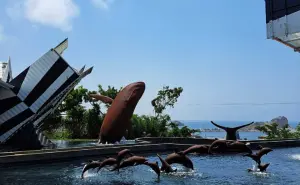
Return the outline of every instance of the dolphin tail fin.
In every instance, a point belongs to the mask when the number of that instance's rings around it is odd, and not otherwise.
[[[216,122],[211,121],[211,123],[217,127],[222,129],[226,131],[227,129],[227,127],[222,126],[215,123]]]
[[[158,157],[162,164],[161,169],[164,169],[165,167],[165,162],[159,154],[157,154]]]
[[[252,122],[250,123],[236,127],[233,128],[237,130],[238,130],[238,129],[249,126],[250,125],[254,123],[255,122]]]

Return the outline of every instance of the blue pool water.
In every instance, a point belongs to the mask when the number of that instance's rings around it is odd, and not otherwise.
[[[90,185],[94,184],[109,185],[118,185],[122,184],[129,185],[148,185],[152,184],[163,185],[186,185],[205,184],[210,185],[214,184],[231,185],[249,185],[253,184],[258,185],[283,184],[298,185],[300,181],[300,148],[289,148],[285,149],[277,149],[262,158],[262,163],[271,163],[266,173],[250,173],[245,170],[251,168],[254,163],[248,158],[238,155],[214,156],[197,156],[189,155],[195,166],[194,171],[185,169],[179,165],[172,165],[178,168],[178,172],[171,174],[162,174],[159,183],[156,175],[149,167],[141,165],[142,166],[131,167],[121,170],[119,174],[117,172],[113,172],[103,169],[97,174],[92,170],[87,172],[85,180],[80,179],[81,171],[84,164],[89,158],[69,162],[57,163],[52,163],[41,165],[33,165],[19,166],[0,168],[0,184],[14,185],[18,184],[27,185],[41,184],[46,185],[70,185],[81,184]],[[148,156],[150,161],[159,161],[155,155]],[[161,155],[164,157],[167,155]]]

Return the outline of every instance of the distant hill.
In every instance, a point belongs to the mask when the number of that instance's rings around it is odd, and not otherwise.
[[[281,128],[285,125],[288,124],[288,119],[286,117],[282,116],[278,116],[278,117],[272,119],[272,120],[265,122],[256,122],[249,126],[243,128],[238,131],[258,131],[254,128],[257,126],[261,126],[265,124],[277,123],[279,126],[277,127]]]
[[[266,123],[268,122],[254,122],[253,124],[243,128],[239,129],[239,131],[256,131],[258,130],[254,128],[257,126],[261,126],[265,124]]]
[[[179,126],[184,126],[184,124],[182,122],[175,120],[173,121],[171,121]]]

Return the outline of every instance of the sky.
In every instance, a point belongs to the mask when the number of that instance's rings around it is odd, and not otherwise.
[[[5,61],[11,56],[13,75],[14,77],[49,50],[67,37],[69,41],[69,47],[64,53],[64,57],[70,65],[78,69],[85,65],[89,67],[94,66],[93,72],[79,83],[90,90],[97,90],[97,85],[120,87],[136,81],[142,81],[146,83],[146,90],[135,110],[136,114],[154,114],[150,101],[156,97],[158,91],[165,85],[172,87],[182,87],[183,91],[174,108],[166,111],[173,119],[184,120],[210,120],[267,121],[278,116],[286,116],[291,122],[300,120],[300,105],[268,105],[260,106],[250,105],[258,103],[300,102],[300,54],[277,42],[266,38],[265,5],[263,0],[242,1],[238,0],[222,1],[206,1],[192,0],[186,1],[160,0],[30,0],[0,0],[0,60]],[[243,105],[219,105],[228,103],[250,103]]]

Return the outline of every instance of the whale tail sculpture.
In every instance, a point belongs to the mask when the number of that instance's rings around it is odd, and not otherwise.
[[[241,129],[242,128],[246,127],[254,123],[255,122],[253,122],[243,125],[236,127],[226,127],[219,125],[212,121],[210,122],[217,127],[222,129],[226,131],[226,140],[237,140],[237,135],[236,137],[237,130]]]

